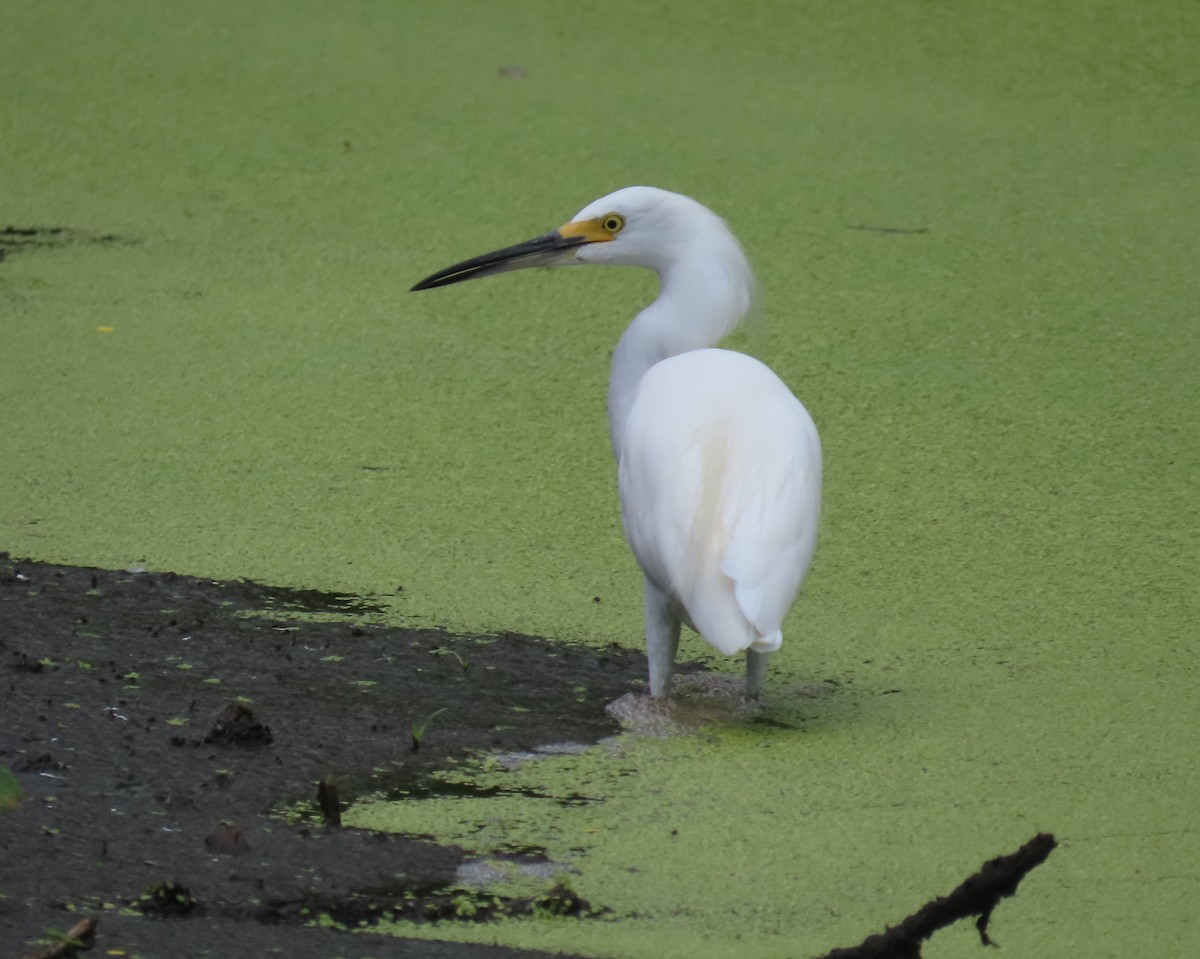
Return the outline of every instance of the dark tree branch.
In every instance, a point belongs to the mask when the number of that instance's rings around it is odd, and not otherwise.
[[[1023,878],[1033,869],[1045,861],[1057,844],[1052,834],[1044,833],[1037,835],[1014,853],[997,857],[989,861],[948,895],[930,902],[896,926],[890,927],[883,933],[870,936],[858,947],[834,949],[819,959],[920,959],[922,942],[939,930],[963,918],[978,916],[976,926],[984,945],[995,945],[986,932],[992,913],[1001,899],[1013,895]]]

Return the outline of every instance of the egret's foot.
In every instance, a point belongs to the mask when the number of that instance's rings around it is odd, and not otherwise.
[[[667,698],[657,697],[644,693],[629,692],[607,705],[604,710],[619,722],[625,730],[639,734],[664,738],[683,734],[692,731],[675,720],[674,701]]]
[[[762,714],[763,703],[743,697],[742,680],[738,675],[698,672],[682,674],[676,678],[673,697],[660,698],[644,693],[628,693],[607,706],[606,711],[620,722],[626,731],[638,734],[665,737],[692,734],[712,723],[742,723]]]

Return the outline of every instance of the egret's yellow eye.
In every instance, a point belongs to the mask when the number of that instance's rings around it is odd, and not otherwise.
[[[614,234],[620,231],[624,225],[624,218],[620,215],[615,213],[611,213],[602,218],[601,223],[603,230],[610,234]]]

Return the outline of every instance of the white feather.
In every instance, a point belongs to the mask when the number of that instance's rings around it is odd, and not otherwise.
[[[796,598],[814,553],[820,502],[821,464],[816,430],[806,410],[769,368],[744,354],[704,348],[659,361],[642,376],[625,428],[619,463],[619,485],[623,519],[632,550],[647,576],[674,599],[678,614],[719,650],[728,655],[748,649],[769,653],[780,646],[782,620]]]

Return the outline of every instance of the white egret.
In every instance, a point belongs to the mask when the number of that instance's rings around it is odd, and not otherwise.
[[[590,203],[567,224],[543,236],[462,262],[427,277],[412,289],[421,290],[524,267],[578,264],[619,264],[647,267],[660,275],[660,296],[630,322],[613,353],[608,395],[609,428],[616,459],[622,516],[627,539],[644,573],[646,642],[651,696],[668,696],[682,621],[726,655],[747,651],[747,695],[759,695],[769,654],[781,647],[781,623],[798,595],[815,550],[821,498],[821,455],[817,429],[805,408],[769,368],[745,354],[713,348],[748,313],[755,295],[754,277],[741,247],[722,219],[690,197],[637,185],[623,189]]]

